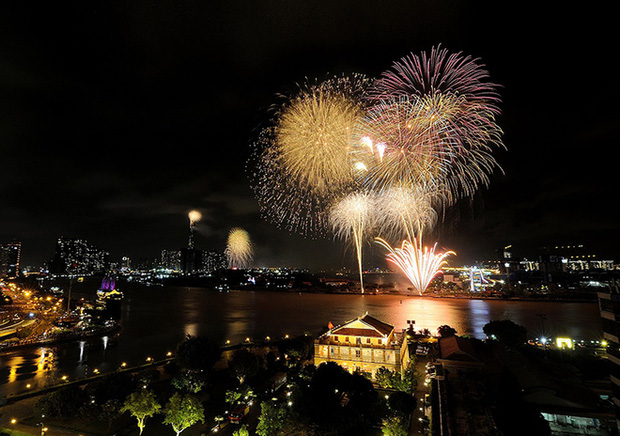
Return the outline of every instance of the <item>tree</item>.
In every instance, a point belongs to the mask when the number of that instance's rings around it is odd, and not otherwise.
[[[395,372],[390,370],[385,367],[380,367],[382,368],[377,369],[375,374],[375,378],[380,387],[386,389],[393,389],[395,380]]]
[[[76,411],[80,409],[83,404],[87,403],[88,397],[80,387],[73,385],[63,387],[56,391],[48,394],[36,402],[35,406],[42,415],[54,417],[66,418],[75,417]]]
[[[185,391],[191,393],[199,393],[206,384],[206,378],[203,372],[188,370],[183,370],[176,374],[173,378],[171,382],[174,387],[180,390]]]
[[[453,336],[457,333],[456,329],[455,329],[448,325],[442,325],[437,328],[438,332],[439,335],[443,338]]]
[[[190,394],[182,395],[176,392],[166,405],[164,411],[164,424],[169,424],[175,432],[177,436],[186,429],[199,422],[204,422],[204,408],[197,398]]]
[[[408,393],[399,391],[391,394],[388,399],[388,407],[393,413],[398,415],[402,417],[408,416],[412,411],[415,407],[416,401],[412,395]]]
[[[221,358],[221,350],[218,345],[205,336],[195,336],[187,335],[185,339],[177,346],[176,352],[178,365],[182,368],[197,371],[210,371],[215,364]]]
[[[233,404],[241,400],[245,402],[251,401],[256,398],[256,395],[252,389],[252,388],[247,385],[243,385],[234,390],[227,390],[225,394],[225,401],[228,403]]]
[[[506,345],[512,346],[521,345],[527,341],[527,331],[524,327],[509,320],[493,320],[483,326],[483,331],[489,338],[493,338]]]
[[[233,436],[249,436],[249,432],[246,425],[244,424],[237,430],[233,432]]]
[[[284,431],[288,424],[290,417],[289,409],[285,407],[280,407],[267,401],[261,402],[261,413],[256,430],[256,433],[260,436],[274,436],[285,435]]]
[[[151,417],[160,411],[161,407],[156,398],[155,394],[151,390],[143,389],[128,396],[120,410],[121,413],[128,412],[138,420],[139,434],[142,434],[145,424],[145,420],[149,417]]]
[[[407,436],[409,432],[407,427],[407,423],[405,419],[399,415],[392,415],[382,420],[382,434],[385,436]]]
[[[242,385],[245,379],[253,376],[257,374],[259,369],[259,362],[257,356],[252,352],[245,348],[240,348],[234,352],[228,364],[228,368],[237,378]]]

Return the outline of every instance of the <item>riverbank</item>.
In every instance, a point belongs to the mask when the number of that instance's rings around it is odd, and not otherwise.
[[[114,323],[113,325],[84,331],[75,332],[71,332],[52,337],[44,337],[28,338],[12,342],[0,342],[0,355],[4,351],[10,351],[21,348],[30,347],[37,347],[51,345],[66,342],[72,342],[78,340],[92,338],[116,332],[120,330],[121,328],[120,324]]]

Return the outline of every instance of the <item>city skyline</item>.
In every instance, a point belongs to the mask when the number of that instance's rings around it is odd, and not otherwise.
[[[541,245],[583,243],[601,256],[619,258],[614,236],[619,228],[608,203],[613,194],[612,124],[618,117],[618,109],[607,103],[619,96],[616,82],[601,83],[612,35],[597,13],[556,9],[546,4],[532,14],[524,7],[461,2],[440,5],[395,3],[391,6],[356,3],[357,8],[327,4],[315,10],[301,4],[286,9],[283,4],[198,6],[190,12],[168,3],[149,9],[104,5],[31,10],[21,5],[3,5],[4,73],[0,77],[4,106],[0,120],[0,148],[5,163],[0,180],[0,241],[22,240],[22,265],[37,265],[50,259],[58,236],[84,238],[118,256],[149,257],[164,249],[180,249],[187,240],[187,213],[194,208],[204,216],[196,225],[196,247],[224,251],[229,230],[237,226],[247,230],[256,246],[256,263],[314,268],[352,266],[351,252],[337,241],[306,239],[279,229],[260,217],[245,169],[251,143],[267,120],[267,108],[276,101],[275,94],[294,87],[295,82],[336,74],[357,72],[376,77],[401,57],[439,45],[480,59],[500,88],[502,114],[499,119],[507,150],[497,150],[496,157],[505,174],[495,170],[488,188],[481,189],[470,201],[463,201],[440,222],[436,237],[440,246],[457,252],[456,263],[491,257],[496,249],[508,244],[532,248]],[[601,20],[596,30],[574,25],[578,13],[580,22]]]

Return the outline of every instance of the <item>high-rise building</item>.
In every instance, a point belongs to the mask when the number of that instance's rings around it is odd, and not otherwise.
[[[181,250],[162,250],[160,257],[160,266],[165,269],[175,271],[181,271]]]
[[[614,282],[606,292],[598,292],[598,299],[604,338],[607,342],[607,356],[610,363],[610,379],[612,386],[613,401],[616,415],[616,425],[620,431],[620,288],[618,283]]]
[[[57,241],[54,258],[50,262],[50,272],[60,274],[90,275],[92,274],[106,272],[109,266],[109,253],[89,243],[85,239],[80,239],[60,237]]]
[[[21,253],[21,242],[15,241],[0,244],[0,278],[16,278],[19,272]]]
[[[214,250],[203,250],[202,257],[202,264],[201,268],[202,272],[210,274],[215,272],[218,270],[227,268],[227,260],[225,254]]]

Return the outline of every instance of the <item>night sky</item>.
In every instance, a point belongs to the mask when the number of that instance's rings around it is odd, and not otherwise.
[[[189,209],[201,210],[196,248],[223,250],[228,229],[237,225],[246,228],[256,244],[256,264],[320,268],[353,265],[352,252],[332,240],[308,240],[278,229],[260,218],[245,169],[250,144],[268,119],[267,108],[276,101],[275,94],[294,88],[294,83],[335,74],[358,72],[375,77],[408,53],[426,51],[437,45],[481,59],[494,82],[503,86],[500,123],[507,149],[494,155],[506,174],[495,172],[488,187],[450,212],[435,233],[440,246],[458,251],[457,263],[494,257],[494,249],[512,243],[518,255],[547,244],[582,243],[600,256],[619,260],[616,174],[619,118],[615,15],[594,5],[539,2],[431,1],[149,1],[30,2],[14,0],[0,5],[0,241],[22,240],[22,264],[36,266],[51,258],[57,236],[80,237],[110,251],[112,260],[156,256],[161,249],[180,249],[187,241]]]

